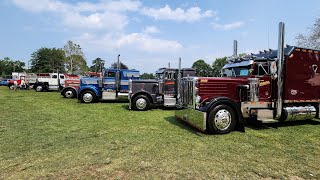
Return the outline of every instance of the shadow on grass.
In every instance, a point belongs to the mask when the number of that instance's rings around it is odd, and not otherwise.
[[[203,134],[206,134],[185,122],[181,120],[176,119],[174,116],[169,116],[171,117],[165,117],[164,119],[173,125],[174,125],[180,128],[188,131],[195,135],[200,136]]]
[[[122,108],[125,110],[130,111],[129,106],[127,103],[126,105],[122,105]]]
[[[245,127],[248,128],[256,130],[260,130],[276,128],[281,127],[299,126],[304,125],[320,125],[320,121],[312,120],[298,120],[294,121],[287,121],[275,123],[263,123],[256,121],[246,121],[245,123]]]
[[[157,110],[157,109],[165,111],[172,111],[176,109],[174,108],[166,107],[156,106],[155,107],[151,107],[148,111]],[[127,105],[122,105],[123,109],[127,110],[131,110],[129,108],[129,104],[125,104]],[[117,103],[116,101],[115,103]],[[122,101],[121,103],[123,103]]]

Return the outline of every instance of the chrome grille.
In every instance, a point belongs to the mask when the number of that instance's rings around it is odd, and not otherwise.
[[[196,88],[195,86],[197,78],[190,78],[186,77],[188,78],[182,78],[181,83],[181,89],[180,91],[181,95],[181,99],[183,107],[187,107],[194,108],[195,106]]]

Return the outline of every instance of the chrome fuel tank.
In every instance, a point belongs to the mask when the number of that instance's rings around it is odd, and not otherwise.
[[[283,114],[283,119],[284,121],[301,120],[307,120],[312,119],[316,117],[316,108],[313,106],[299,106],[295,107],[284,107],[282,112]]]

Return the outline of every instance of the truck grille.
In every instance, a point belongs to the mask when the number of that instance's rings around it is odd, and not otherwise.
[[[193,78],[188,77],[186,78],[182,78],[181,81],[181,88],[180,90],[181,100],[183,107],[188,107],[193,108],[195,107],[195,103],[196,89],[197,78],[191,77]]]

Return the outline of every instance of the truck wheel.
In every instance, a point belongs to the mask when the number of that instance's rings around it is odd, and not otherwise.
[[[41,85],[39,85],[35,88],[36,92],[42,92],[43,90],[43,86]]]
[[[228,133],[233,130],[236,124],[236,115],[233,109],[230,107],[226,105],[219,105],[215,107],[210,111],[208,119],[208,126],[210,131],[215,134],[224,134]]]
[[[133,109],[139,111],[145,111],[149,109],[150,105],[150,100],[147,96],[143,95],[139,95],[135,97],[134,98],[132,102]]]
[[[96,95],[91,91],[84,91],[83,93],[82,91],[80,98],[81,98],[81,102],[86,103],[92,103],[96,101]]]
[[[76,94],[76,91],[73,89],[67,89],[63,90],[63,96],[66,98],[75,98]]]

